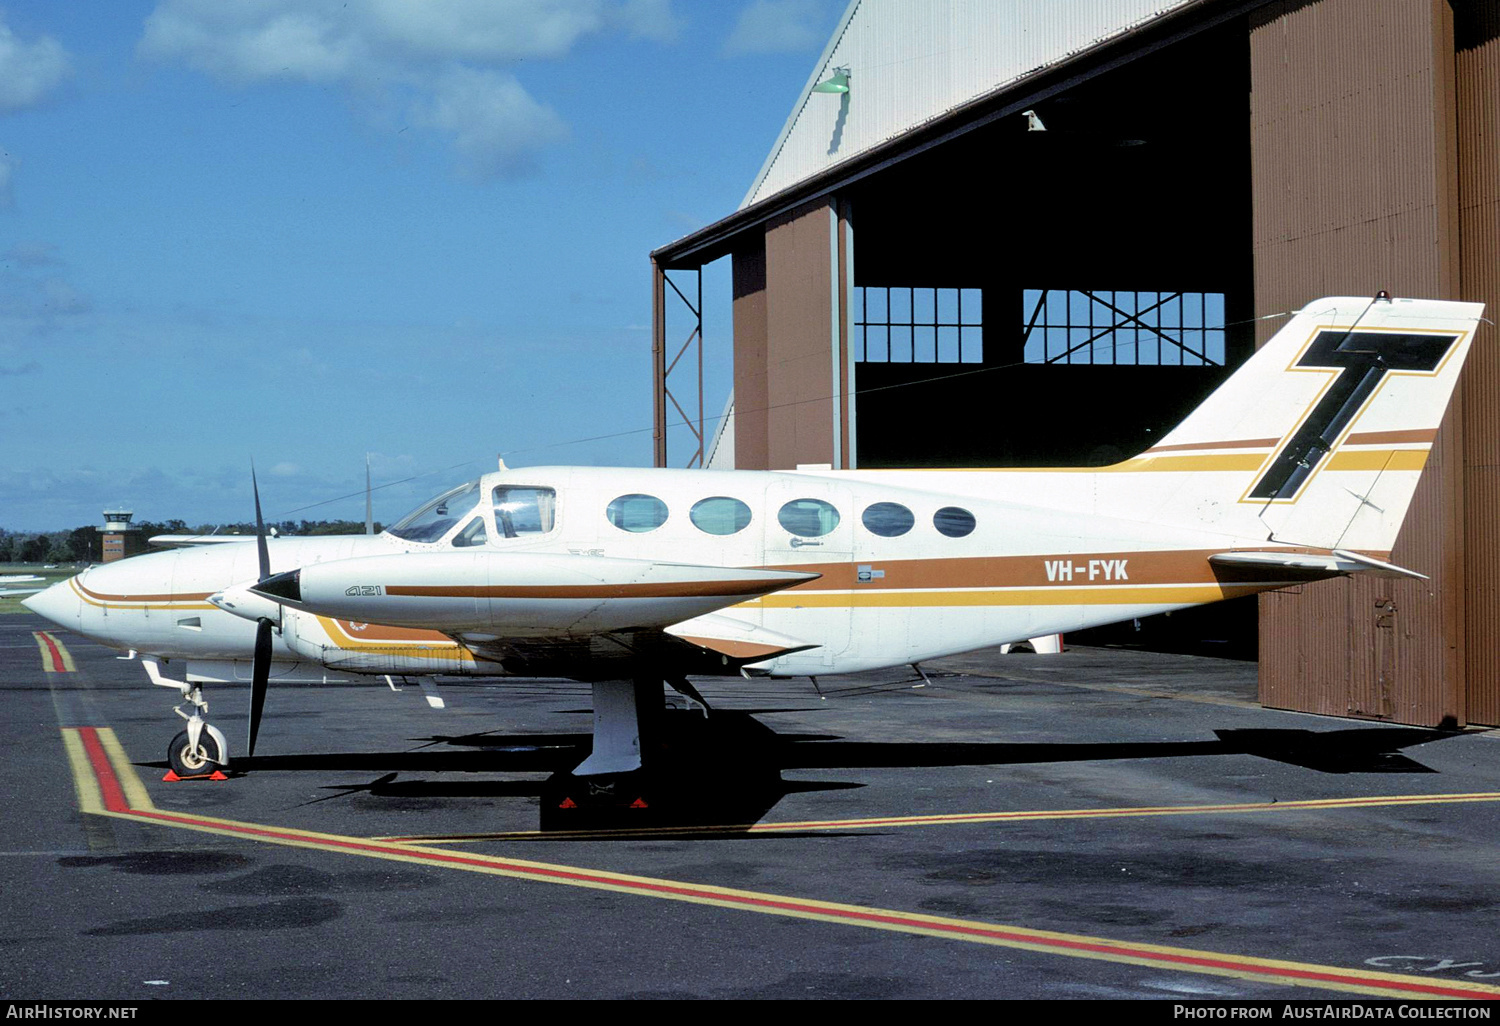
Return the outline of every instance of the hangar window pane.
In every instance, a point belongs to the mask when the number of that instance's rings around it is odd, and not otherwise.
[[[862,362],[883,363],[982,363],[983,355],[982,292],[978,289],[927,287],[856,286],[853,299],[853,328],[857,359]]]
[[[718,496],[701,500],[691,508],[689,516],[692,523],[699,529],[711,535],[725,536],[734,534],[744,529],[751,521],[751,510],[747,504],[737,498]]]
[[[618,497],[611,502],[606,511],[609,521],[616,527],[627,532],[642,533],[656,529],[667,521],[668,509],[665,503],[655,496],[633,493]]]
[[[836,528],[840,520],[838,510],[828,503],[818,499],[804,498],[787,502],[778,512],[778,523],[791,534],[802,537],[818,537],[828,534]]]
[[[1026,363],[1176,366],[1225,365],[1224,293],[1124,292],[1028,289],[1024,291],[1024,357]]]

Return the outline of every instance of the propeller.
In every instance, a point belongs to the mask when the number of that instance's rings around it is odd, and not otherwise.
[[[272,651],[272,632],[274,625],[270,619],[264,617],[257,619],[252,672],[252,680],[247,755],[253,756],[267,688]],[[258,563],[258,583],[266,581],[271,575],[268,547],[254,468],[252,460],[252,486],[255,504]]]

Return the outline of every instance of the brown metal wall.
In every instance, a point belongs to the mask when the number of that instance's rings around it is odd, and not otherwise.
[[[1251,120],[1256,308],[1258,316],[1289,310],[1323,295],[1371,295],[1382,287],[1398,295],[1439,298],[1457,296],[1458,211],[1452,16],[1446,0],[1292,0],[1263,8],[1251,17]],[[1261,608],[1261,701],[1268,706],[1425,724],[1465,722],[1464,669],[1463,403],[1456,402],[1440,433],[1392,559],[1432,576],[1429,582],[1371,580],[1335,581],[1265,597]],[[1262,342],[1278,325],[1263,325]]]
[[[832,250],[834,208],[824,200],[793,211],[768,223],[765,238],[766,393],[774,404],[766,420],[766,452],[768,469],[788,469],[800,463],[829,463],[834,461],[834,395],[838,388],[833,376],[833,255]],[[738,453],[740,422],[737,415],[736,432]]]
[[[1482,322],[1466,368],[1464,382],[1465,509],[1469,582],[1466,609],[1466,644],[1469,722],[1500,726],[1500,331]],[[1500,8],[1490,0],[1470,0],[1457,4],[1455,29],[1459,176],[1460,256],[1459,296],[1486,303],[1488,317],[1500,320]]]
[[[766,296],[766,254],[762,239],[760,245],[734,251],[732,258],[733,276],[733,327],[734,347],[733,366],[734,386],[735,468],[769,470],[767,412],[768,402]]]

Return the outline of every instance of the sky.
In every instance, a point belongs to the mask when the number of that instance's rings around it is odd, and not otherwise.
[[[100,522],[105,506],[133,508],[139,521],[235,522],[252,518],[250,466],[254,461],[267,519],[363,519],[364,460],[370,455],[377,518],[389,522],[448,485],[507,464],[651,465],[650,250],[734,212],[764,160],[845,7],[843,0],[112,0],[0,2],[0,529],[48,531]],[[722,260],[706,272],[707,413],[719,414],[729,389],[728,265]],[[673,463],[692,452],[684,428],[672,429]]]

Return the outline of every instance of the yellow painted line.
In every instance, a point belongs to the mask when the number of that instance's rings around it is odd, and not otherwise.
[[[715,826],[687,826],[568,832],[523,831],[487,834],[398,836],[374,838],[395,843],[460,844],[502,841],[571,840],[615,835],[628,836],[683,834],[723,834],[807,832],[1063,820],[1098,820],[1103,819],[1320,810],[1406,805],[1456,804],[1479,802],[1500,802],[1500,792],[1427,795],[1389,796],[1181,806],[987,812],[880,817],[856,819],[793,821]]]
[[[1440,980],[1336,966],[1278,960],[1056,932],[624,874],[586,868],[465,853],[186,814],[134,808],[126,798],[134,789],[120,774],[134,775],[117,744],[107,744],[98,727],[69,728],[82,752],[82,760],[69,759],[75,771],[93,777],[102,799],[102,816],[289,846],[703,905],[1067,956],[1375,996],[1413,998],[1500,998],[1500,987],[1461,980]]]
[[[69,673],[76,672],[76,666],[70,653],[64,644],[49,632],[33,632],[33,637],[37,644],[40,652],[44,671],[48,673]]]
[[[80,810],[87,814],[106,814],[97,778],[92,771],[77,728],[62,728],[62,739],[72,772]]]

